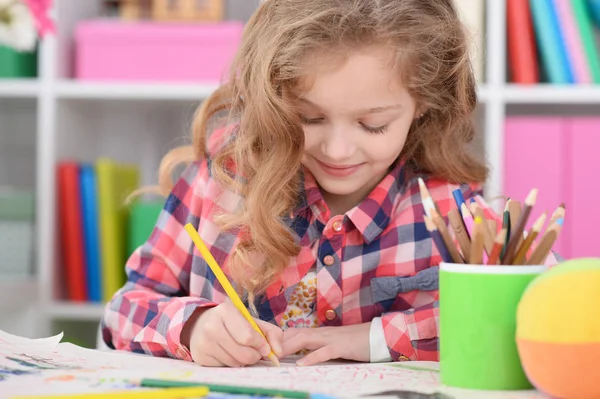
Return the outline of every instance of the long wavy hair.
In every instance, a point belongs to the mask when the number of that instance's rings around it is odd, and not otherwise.
[[[161,162],[158,181],[165,195],[172,189],[171,174],[176,165],[210,156],[213,176],[225,188],[241,194],[243,202],[237,213],[217,216],[222,229],[239,229],[245,233],[226,264],[239,290],[252,297],[262,292],[286,267],[300,249],[283,218],[298,204],[301,181],[301,160],[304,143],[303,129],[295,106],[284,93],[297,87],[307,74],[308,59],[320,53],[345,55],[364,46],[383,45],[395,52],[394,67],[404,85],[425,114],[416,120],[410,130],[401,158],[421,171],[452,182],[484,182],[489,172],[480,158],[470,151],[469,144],[475,136],[472,114],[477,104],[476,85],[471,67],[467,34],[451,0],[266,0],[259,7],[246,26],[240,47],[227,80],[198,110],[194,120],[191,146],[172,150]],[[207,138],[214,128],[215,116],[226,111],[238,122],[234,138],[216,153],[207,154]],[[237,172],[231,174],[232,162]],[[256,264],[256,254],[261,261]]]

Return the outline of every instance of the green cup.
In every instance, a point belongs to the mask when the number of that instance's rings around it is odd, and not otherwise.
[[[440,301],[440,369],[442,383],[448,386],[471,389],[490,390],[511,390],[532,389],[531,385],[523,371],[518,354],[515,337],[516,331],[516,312],[517,306],[527,285],[542,272],[547,270],[547,266],[499,266],[465,265],[442,263],[440,267],[439,287]]]

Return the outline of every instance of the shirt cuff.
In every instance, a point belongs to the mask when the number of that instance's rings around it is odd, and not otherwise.
[[[174,358],[189,361],[193,361],[191,353],[181,342],[181,332],[185,323],[190,317],[196,309],[216,306],[216,304],[200,298],[186,297],[188,298],[178,298],[172,302],[179,302],[172,305],[175,307],[180,306],[172,315],[166,333],[167,348]]]
[[[386,341],[381,317],[375,317],[371,322],[369,338],[370,344],[370,362],[374,363],[379,362],[390,362],[392,361]]]

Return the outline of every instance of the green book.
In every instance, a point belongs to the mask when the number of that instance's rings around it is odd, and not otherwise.
[[[572,2],[573,10],[577,26],[578,26],[584,49],[592,77],[593,82],[600,85],[600,58],[596,44],[594,34],[594,28],[592,24],[592,18],[585,0],[571,0]]]
[[[151,234],[164,205],[164,201],[139,201],[132,206],[129,223],[128,254],[132,254],[135,250],[147,241]]]

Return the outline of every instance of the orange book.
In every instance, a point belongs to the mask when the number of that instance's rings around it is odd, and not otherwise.
[[[525,0],[507,0],[507,38],[509,61],[510,78],[511,82],[522,84],[534,84],[539,82],[538,58],[532,18],[529,1]]]
[[[79,174],[79,164],[65,161],[58,164],[57,177],[58,187],[57,191],[60,227],[60,246],[62,250],[62,256],[64,267],[64,278],[67,289],[67,299],[74,301],[84,301],[88,300],[86,270],[83,233],[82,204]]]

